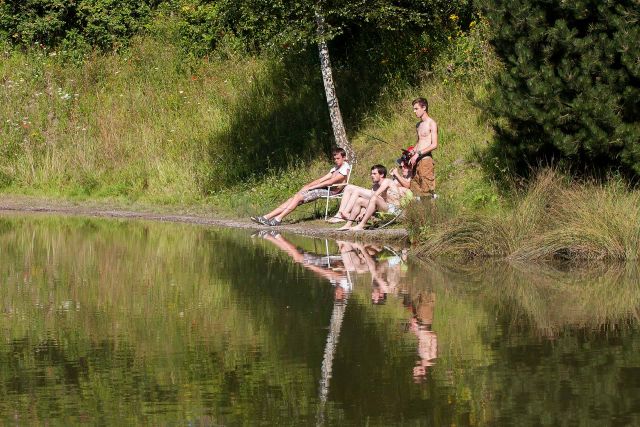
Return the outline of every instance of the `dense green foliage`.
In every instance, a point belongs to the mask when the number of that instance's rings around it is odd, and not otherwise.
[[[331,56],[336,68],[352,73],[349,84],[361,85],[360,90],[371,87],[366,96],[374,96],[391,82],[397,83],[398,79],[414,83],[432,66],[436,57],[459,32],[461,27],[466,29],[474,16],[472,2],[468,0],[445,1],[441,0],[420,1],[412,0],[395,1],[377,0],[372,2],[340,0],[317,2],[242,0],[238,1],[186,0],[178,6],[172,3],[179,17],[180,43],[190,54],[205,55],[215,51],[219,53],[230,49],[254,54],[264,52],[281,57],[287,57],[306,49],[316,53],[315,43],[319,37],[330,41]],[[324,17],[324,25],[320,36],[316,18],[319,14]],[[338,96],[342,98],[338,81]]]
[[[469,22],[473,11],[472,4],[469,0],[446,1],[442,0],[419,1],[415,0],[404,0],[392,2],[388,0],[366,1],[362,0],[354,1],[337,0],[318,2],[301,2],[293,0],[264,1],[260,0],[188,0],[180,3],[180,13],[187,25],[184,34],[191,46],[196,46],[196,51],[210,51],[226,34],[238,39],[251,51],[266,50],[281,52],[293,48],[298,48],[316,40],[317,34],[316,13],[325,17],[324,38],[331,39],[339,35],[363,31],[405,31],[413,35],[427,33],[431,41],[443,41],[455,28],[449,16],[462,17],[463,21]],[[420,41],[415,39],[414,45]]]
[[[143,27],[153,7],[158,1],[152,0],[77,0],[73,1],[59,0],[1,0],[0,5],[0,37],[22,46],[62,47],[75,50],[90,47],[105,49],[113,49],[127,43],[128,39]]]
[[[609,170],[617,167],[640,175],[640,5],[635,0],[613,1],[580,0],[570,2],[559,0],[487,0],[487,13],[494,29],[491,42],[505,66],[493,83],[493,95],[486,108],[495,121],[496,138],[493,154],[514,172],[525,172],[529,165],[536,165],[541,162],[560,162],[577,171]]]

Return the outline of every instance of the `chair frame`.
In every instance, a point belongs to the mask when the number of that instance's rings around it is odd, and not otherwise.
[[[376,216],[380,219],[371,226],[376,229],[380,229],[392,224],[404,213],[404,209],[399,209],[391,215],[387,212],[382,212],[383,216],[378,214],[382,213],[380,212],[376,212]],[[386,215],[391,216],[385,220],[384,217]]]
[[[346,182],[344,183],[329,185],[327,188],[329,192],[329,195],[320,197],[326,199],[325,208],[325,213],[324,220],[326,221],[328,217],[328,212],[329,200],[332,199],[339,200],[343,197],[344,191],[336,194],[330,195],[332,188],[342,187],[346,187],[350,182],[350,178],[352,174],[353,170],[355,166],[355,163],[350,167]],[[317,200],[320,199],[316,199],[316,207],[317,205]]]

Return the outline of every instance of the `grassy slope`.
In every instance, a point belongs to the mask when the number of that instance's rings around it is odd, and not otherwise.
[[[68,198],[99,199],[120,203],[184,206],[230,216],[244,216],[266,211],[309,180],[326,172],[330,165],[318,149],[318,138],[307,124],[306,101],[319,91],[309,74],[317,70],[303,70],[301,81],[282,71],[288,66],[268,59],[231,55],[219,60],[187,61],[174,46],[154,38],[137,39],[128,52],[118,55],[90,57],[82,66],[64,65],[49,52],[13,53],[5,50],[0,66],[0,112],[5,119],[0,128],[0,190],[9,192]],[[424,79],[421,87],[390,90],[374,105],[362,106],[357,127],[348,130],[359,157],[353,182],[367,186],[370,164],[381,163],[391,167],[400,150],[367,137],[373,135],[403,147],[415,142],[414,120],[410,102],[419,95],[429,98],[431,114],[439,124],[440,146],[435,154],[437,179],[438,209],[413,208],[408,223],[425,254],[478,255],[531,259],[563,257],[608,258],[635,258],[640,247],[637,194],[620,184],[569,183],[557,176],[533,185],[530,190],[502,195],[477,162],[493,134],[470,99],[482,97],[486,74],[462,80],[454,69],[453,78],[442,71]],[[269,144],[276,149],[293,141],[301,147],[316,147],[248,179],[233,181],[233,169],[225,161],[229,152],[250,150],[252,144]],[[308,217],[312,210],[304,208],[292,218]],[[269,158],[247,158],[247,162],[270,162]],[[449,59],[456,59],[461,53],[454,50]],[[338,93],[346,93],[350,87],[338,87]],[[445,59],[440,69],[450,68]]]
[[[1,115],[6,118],[0,129],[1,146],[0,185],[7,192],[78,198],[110,198],[122,201],[136,200],[156,204],[203,204],[216,206],[220,213],[238,212],[244,215],[264,209],[312,177],[324,173],[329,165],[321,155],[283,170],[276,168],[264,175],[231,185],[217,183],[210,177],[225,175],[224,150],[215,150],[226,143],[235,115],[250,115],[252,106],[244,106],[247,93],[263,95],[264,109],[275,109],[280,97],[296,96],[295,89],[267,87],[274,84],[268,77],[274,65],[269,60],[243,57],[214,61],[187,62],[175,47],[150,38],[136,40],[129,52],[119,55],[90,57],[83,66],[63,65],[52,52],[40,51],[25,54],[5,51],[0,67]],[[476,111],[458,86],[434,82],[418,90],[388,96],[374,109],[368,108],[359,131],[350,130],[352,140],[360,156],[355,181],[367,185],[368,165],[380,162],[392,167],[399,150],[367,139],[361,131],[404,145],[411,144],[415,137],[413,128],[415,120],[411,112],[410,100],[417,95],[427,96],[432,102],[432,114],[440,124],[441,147],[437,154],[439,182],[443,193],[475,205],[492,199],[494,193],[481,177],[480,169],[470,163],[470,153],[488,139],[486,125],[478,124]]]

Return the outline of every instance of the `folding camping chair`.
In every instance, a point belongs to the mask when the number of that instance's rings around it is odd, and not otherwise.
[[[328,186],[329,195],[321,197],[326,199],[325,210],[325,215],[324,220],[326,221],[328,216],[328,212],[329,200],[333,199],[334,200],[340,200],[343,196],[343,191],[336,194],[331,194],[331,190],[337,188],[341,187],[345,187],[349,184],[353,169],[356,167],[354,162],[349,170],[347,177],[346,183],[336,184]],[[316,205],[318,200],[320,200],[316,198]]]

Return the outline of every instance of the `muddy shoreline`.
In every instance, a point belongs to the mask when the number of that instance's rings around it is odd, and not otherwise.
[[[232,219],[215,217],[200,213],[168,212],[158,212],[162,207],[142,207],[124,208],[103,202],[76,202],[42,199],[24,196],[2,195],[0,199],[0,213],[6,212],[17,213],[34,213],[121,219],[143,220],[182,223],[207,226],[233,228],[249,230],[261,230],[266,229],[318,238],[326,238],[355,241],[408,243],[408,232],[403,228],[394,228],[356,232],[337,231],[335,226],[330,227],[320,220],[298,222],[274,227],[263,226],[244,219]]]

